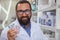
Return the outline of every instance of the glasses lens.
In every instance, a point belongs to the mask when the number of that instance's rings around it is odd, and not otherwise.
[[[26,10],[22,11],[24,10],[20,10],[16,12],[20,13],[18,14],[23,14],[24,13],[28,14],[32,11],[29,10]]]

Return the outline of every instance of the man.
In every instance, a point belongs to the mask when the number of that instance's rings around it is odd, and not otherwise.
[[[27,1],[19,1],[16,6],[16,15],[17,17],[15,21],[2,31],[1,38],[1,40],[48,40],[43,34],[43,32],[41,30],[39,25],[35,23],[30,20],[32,15],[32,11],[31,4]],[[14,25],[14,26],[13,27],[13,25]],[[14,27],[15,26],[17,27]]]

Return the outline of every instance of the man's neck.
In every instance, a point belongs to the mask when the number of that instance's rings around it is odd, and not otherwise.
[[[25,25],[26,30],[28,28],[30,24],[26,24],[28,25]]]

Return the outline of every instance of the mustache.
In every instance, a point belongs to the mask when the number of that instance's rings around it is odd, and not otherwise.
[[[22,16],[24,17],[20,17],[23,18],[30,18],[27,16]]]

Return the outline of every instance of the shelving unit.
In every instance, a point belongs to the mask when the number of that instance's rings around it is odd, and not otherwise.
[[[52,1],[52,0],[47,0],[45,1],[44,0],[42,1],[42,0],[38,0],[38,14],[37,14],[37,22],[40,26],[43,31],[43,33],[45,33],[45,34],[49,38],[49,40],[55,40],[55,30],[57,29],[55,28],[56,27],[56,23],[55,26],[47,26],[47,25],[43,25],[39,23],[39,18],[43,14],[43,12],[48,12],[53,10],[56,10],[56,3],[54,1],[56,1],[56,0],[54,0]],[[55,11],[55,16],[56,16],[56,11]],[[41,2],[44,4],[41,4]],[[50,32],[47,32],[47,31],[50,31]],[[53,36],[52,36],[53,33]],[[46,19],[46,17],[45,18]],[[47,30],[45,31],[45,30]],[[47,3],[46,2],[47,2]],[[54,3],[53,2],[54,2]],[[46,3],[46,4],[45,3]],[[43,16],[42,16],[43,17]],[[55,21],[56,22],[56,21]],[[51,37],[50,37],[51,36]]]
[[[44,25],[41,25],[43,26],[39,26],[43,29],[49,30],[55,32],[55,27],[48,26]]]
[[[41,11],[45,11],[52,10],[56,9],[56,5],[51,6],[49,8],[49,6],[45,8],[43,8],[44,6],[41,8],[43,9],[39,8],[37,9],[41,9],[37,11],[39,12]]]

